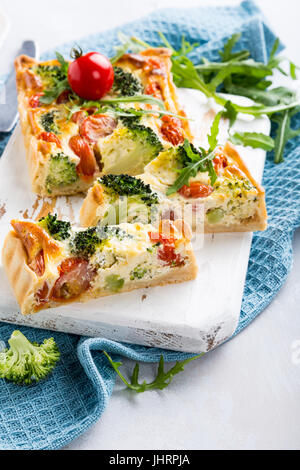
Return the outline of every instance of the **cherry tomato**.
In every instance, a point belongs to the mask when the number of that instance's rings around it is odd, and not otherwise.
[[[79,258],[69,258],[62,263],[59,269],[60,275],[53,288],[50,296],[54,299],[70,299],[76,297],[86,291],[90,286],[91,282],[95,276],[95,271],[91,269],[87,260]]]
[[[77,168],[77,173],[88,180],[92,178],[97,169],[97,165],[94,153],[89,144],[83,137],[77,135],[70,138],[69,145],[72,151],[80,158],[80,162]]]
[[[32,108],[36,108],[40,106],[40,97],[44,95],[44,93],[40,92],[32,96],[31,97],[29,100],[29,106]]]
[[[161,132],[165,139],[175,146],[180,144],[184,142],[184,137],[181,120],[178,118],[168,115],[166,115],[162,117],[162,119],[163,123],[161,127]]]
[[[82,110],[73,114],[72,119],[71,117],[72,122],[73,122],[81,126],[82,122],[87,118],[87,112]]]
[[[48,301],[49,289],[47,282],[45,282],[42,287],[35,295],[35,299],[41,304],[43,304],[47,302]]]
[[[158,242],[163,244],[174,245],[176,239],[169,234],[168,235],[164,234],[161,232],[149,232],[148,234],[151,241],[157,243],[159,243]]]
[[[176,267],[180,266],[185,263],[184,262],[184,261],[180,254],[176,254],[175,251],[175,247],[171,245],[165,244],[158,251],[158,258],[166,264],[166,265]]]
[[[185,185],[179,190],[178,189],[178,193],[182,196],[186,198],[198,198],[207,197],[213,192],[213,188],[211,186],[203,184],[199,182],[192,182],[189,186]]]
[[[61,144],[60,140],[54,133],[50,132],[42,132],[38,137],[39,140],[44,140],[42,141],[56,143],[57,146],[61,148]]]
[[[145,92],[147,95],[151,95],[158,99],[163,100],[162,92],[160,84],[155,80],[150,80],[150,81],[146,88]]]
[[[68,102],[69,100],[70,90],[64,90],[58,97],[56,101],[57,101],[57,104],[64,104]]]
[[[44,252],[45,251],[41,250],[40,251],[36,256],[34,260],[30,263],[30,268],[38,275],[36,276],[41,276],[44,274],[45,270]]]
[[[114,80],[114,71],[111,63],[107,57],[97,52],[92,52],[85,55],[81,55],[75,50],[75,60],[69,65],[68,74],[68,81],[73,91],[82,98],[86,100],[99,100],[111,90]]]
[[[85,138],[91,143],[96,143],[101,137],[105,137],[109,135],[113,132],[117,125],[117,121],[113,118],[109,116],[100,114],[96,114],[88,117],[81,123],[79,132],[81,136]]]
[[[220,155],[216,155],[213,161],[215,171],[217,172],[215,173],[219,173],[220,170],[226,167],[227,167],[228,163],[227,157],[225,155],[219,154]]]

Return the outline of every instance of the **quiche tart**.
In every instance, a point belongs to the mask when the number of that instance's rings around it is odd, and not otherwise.
[[[197,273],[197,267],[190,241],[190,228],[178,220],[174,224],[168,220],[158,229],[151,225],[135,224],[121,224],[117,226],[94,227],[86,230],[73,227],[69,222],[57,220],[56,216],[49,215],[39,222],[16,220],[11,221],[13,229],[8,235],[4,244],[2,256],[5,269],[23,314],[31,314],[50,307],[55,307],[76,301],[82,301],[141,288],[182,282],[194,279]]]
[[[188,123],[178,103],[175,87],[172,81],[170,51],[164,48],[146,49],[139,54],[126,54],[114,64],[114,84],[110,92],[101,100],[93,102],[83,100],[71,90],[67,78],[68,63],[64,59],[45,62],[38,62],[27,56],[19,56],[15,63],[17,83],[20,119],[26,147],[29,170],[33,191],[42,196],[72,195],[87,190],[98,176],[107,173],[127,173],[133,175],[142,173],[145,166],[164,149],[183,142],[185,138],[192,139]],[[128,100],[117,105],[115,101],[111,104],[111,99],[124,97]],[[149,100],[135,101],[137,95],[145,97]],[[163,114],[161,110],[159,104],[164,108]]]
[[[183,146],[168,149],[162,152],[159,156],[146,166],[144,174],[135,179],[139,183],[133,184],[128,176],[124,175],[117,177],[118,181],[111,175],[98,179],[89,191],[81,209],[81,224],[86,227],[96,225],[101,221],[105,224],[109,214],[114,215],[120,212],[120,207],[125,207],[125,202],[122,198],[126,199],[126,210],[123,210],[123,219],[130,223],[137,218],[143,217],[147,220],[158,218],[184,219],[195,231],[216,232],[236,232],[265,230],[267,225],[267,217],[264,190],[253,178],[234,147],[228,143],[223,147],[219,147],[216,151],[213,163],[216,174],[216,179],[213,185],[208,172],[198,172],[195,177],[190,178],[189,185],[184,185],[176,192],[169,194],[170,189],[178,176],[178,171],[183,169],[187,155]]]

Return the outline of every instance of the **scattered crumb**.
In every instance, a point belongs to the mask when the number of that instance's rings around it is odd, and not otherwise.
[[[29,217],[28,210],[26,209],[23,213],[23,217],[24,219],[28,219]]]
[[[0,219],[5,215],[6,211],[6,207],[5,202],[0,208]]]
[[[142,302],[146,300],[147,299],[147,295],[143,294],[145,295],[143,295],[141,301],[142,299]]]

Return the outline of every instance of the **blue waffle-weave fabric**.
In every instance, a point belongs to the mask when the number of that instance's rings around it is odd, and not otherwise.
[[[115,359],[125,356],[134,360],[148,362],[157,362],[161,354],[169,361],[185,359],[189,355],[132,345],[127,345],[103,339],[89,339],[67,334],[47,332],[35,329],[21,328],[22,332],[31,340],[40,342],[46,337],[54,336],[61,352],[61,360],[50,378],[45,382],[28,387],[19,387],[5,381],[0,380],[0,449],[56,449],[62,447],[85,431],[101,417],[114,388],[115,374],[99,351],[104,349],[112,354]],[[292,265],[292,239],[294,231],[300,224],[300,141],[299,137],[288,144],[283,165],[273,165],[272,154],[268,155],[264,176],[269,216],[269,229],[254,236],[240,318],[236,334],[246,327],[268,305],[284,283]],[[178,49],[182,34],[191,42],[199,42],[199,46],[193,53],[192,57],[196,62],[202,56],[215,61],[218,57],[218,51],[233,32],[243,32],[237,49],[248,48],[255,60],[266,61],[276,38],[253,1],[244,1],[237,7],[178,9],[160,10],[146,17],[119,28],[78,40],[84,50],[100,50],[109,55],[113,55],[113,46],[118,44],[117,34],[120,30],[129,35],[133,34],[155,45],[161,44],[156,31],[162,31],[173,46]],[[0,328],[0,339],[7,341],[15,327],[1,323]],[[10,135],[0,135],[0,154],[4,149]],[[67,57],[72,44],[67,44],[57,49]],[[300,127],[300,115],[294,117],[294,124]],[[43,57],[53,57],[53,50]]]

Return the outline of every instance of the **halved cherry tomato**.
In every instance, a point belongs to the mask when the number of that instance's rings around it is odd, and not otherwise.
[[[71,117],[72,122],[73,122],[79,125],[80,126],[87,117],[87,112],[83,110],[82,110],[73,114],[72,119]]]
[[[38,302],[38,303],[42,304],[47,302],[48,300],[49,291],[49,287],[47,283],[48,282],[45,282],[42,288],[35,294],[35,298]]]
[[[79,132],[81,136],[88,140],[91,143],[96,143],[101,137],[105,137],[109,135],[113,132],[117,125],[117,121],[113,117],[101,114],[97,114],[88,117],[81,123]]]
[[[69,65],[68,74],[68,81],[73,91],[82,98],[88,100],[99,100],[111,90],[114,80],[114,72],[112,64],[107,57],[97,52],[91,52],[85,55],[82,55],[75,50],[75,60]]]
[[[40,106],[40,97],[44,95],[44,93],[40,92],[32,96],[31,97],[29,100],[29,106],[32,108],[36,108]]]
[[[161,100],[163,99],[161,86],[159,84],[156,80],[150,80],[150,81],[145,90],[145,94],[154,96],[156,98]]]
[[[61,148],[61,144],[60,140],[54,133],[50,132],[42,132],[38,137],[39,140],[44,140],[42,141],[56,143],[57,146]]]
[[[218,174],[220,170],[226,167],[227,167],[228,163],[227,157],[225,155],[219,154],[219,155],[217,154],[213,160],[214,168],[217,174]]]
[[[175,243],[175,238],[173,237],[169,234],[168,235],[161,232],[149,232],[148,234],[151,241],[156,243],[160,242],[159,243],[171,245]]]
[[[90,266],[87,260],[79,258],[69,258],[62,263],[59,269],[60,275],[53,288],[51,294],[51,299],[71,299],[78,296],[89,289],[91,281],[95,278],[96,272]]]
[[[42,276],[44,274],[45,270],[44,252],[42,249],[36,256],[34,260],[30,263],[30,267],[38,276]]]
[[[178,193],[182,196],[186,198],[198,198],[207,197],[213,192],[213,188],[211,186],[197,182],[193,182],[188,186],[186,185],[182,186],[182,188],[178,190]]]
[[[56,101],[57,101],[57,104],[64,104],[68,102],[69,100],[69,96],[71,92],[70,90],[64,90],[58,97]]]
[[[184,135],[182,127],[182,124],[180,119],[169,115],[166,115],[162,117],[162,119],[163,123],[161,127],[161,132],[165,139],[175,146],[180,144],[184,142]]]
[[[180,266],[184,264],[184,261],[180,254],[176,254],[175,252],[175,248],[174,246],[165,244],[163,247],[158,250],[158,258],[169,266],[176,267]]]
[[[23,79],[25,87],[29,90],[37,90],[41,91],[43,87],[42,84],[41,80],[38,76],[34,74],[32,70],[26,70],[23,75]]]
[[[80,158],[80,162],[77,168],[77,172],[80,176],[85,177],[89,180],[93,177],[94,174],[97,170],[97,165],[94,153],[89,144],[83,137],[77,135],[70,138],[69,145],[72,151]]]

